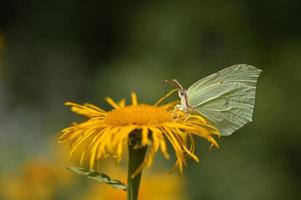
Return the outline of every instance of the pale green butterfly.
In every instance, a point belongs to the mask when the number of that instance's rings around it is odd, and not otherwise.
[[[255,100],[255,93],[257,80],[262,70],[250,65],[244,64],[239,64],[237,65],[231,66],[197,81],[186,90],[174,79],[170,81],[165,81],[173,84],[177,87],[179,96],[181,100],[181,104],[176,106],[175,108],[189,113],[195,111],[210,120],[220,132],[222,136],[230,135],[244,125],[252,120],[252,118]]]

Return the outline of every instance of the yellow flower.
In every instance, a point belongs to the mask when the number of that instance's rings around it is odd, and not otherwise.
[[[79,124],[75,123],[70,127],[64,129],[59,139],[60,142],[70,142],[70,158],[76,150],[80,150],[81,164],[83,164],[84,159],[88,159],[90,169],[96,168],[96,162],[110,156],[120,161],[122,158],[124,150],[132,139],[139,140],[139,144],[135,148],[149,147],[144,161],[134,174],[136,174],[145,167],[151,165],[156,153],[160,150],[166,159],[170,157],[168,153],[166,141],[170,143],[174,151],[176,158],[175,166],[182,172],[183,168],[186,164],[186,159],[190,157],[198,162],[198,157],[194,154],[195,146],[193,135],[204,138],[210,142],[212,146],[219,147],[212,136],[220,134],[204,117],[197,115],[188,115],[180,111],[174,111],[175,102],[160,106],[157,106],[162,99],[154,105],[144,104],[138,104],[136,93],[131,93],[132,105],[126,105],[124,98],[119,102],[114,102],[110,97],[105,100],[114,108],[110,111],[105,111],[100,108],[90,104],[79,105],[68,101],[65,105],[71,106],[71,110],[78,114],[88,117],[88,120]]]

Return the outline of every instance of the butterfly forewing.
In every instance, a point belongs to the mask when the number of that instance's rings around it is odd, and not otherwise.
[[[224,69],[214,74],[208,76],[194,83],[187,91],[189,105],[195,107],[196,111],[203,115],[213,122],[217,129],[218,128],[222,135],[231,135],[233,132],[252,120],[253,109],[255,101],[256,82],[261,70],[249,65],[241,64],[239,65],[235,65]]]

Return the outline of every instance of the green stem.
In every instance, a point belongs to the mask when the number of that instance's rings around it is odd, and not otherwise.
[[[134,177],[133,178],[131,177],[133,174],[142,163],[144,160],[147,148],[148,147],[137,148],[139,149],[134,149],[135,144],[129,144],[129,155],[128,172],[128,176],[127,195],[127,200],[137,200],[138,198],[138,194],[139,190],[140,182],[142,171],[139,173]]]

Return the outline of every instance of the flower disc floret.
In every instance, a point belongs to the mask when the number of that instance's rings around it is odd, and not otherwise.
[[[171,113],[166,110],[165,108],[161,107],[155,107],[150,105],[142,104],[140,105],[132,105],[122,108],[115,109],[107,113],[106,117],[104,119],[104,123],[105,123],[109,124],[107,125],[116,126],[137,125],[143,126],[152,125],[156,125],[173,121]]]

